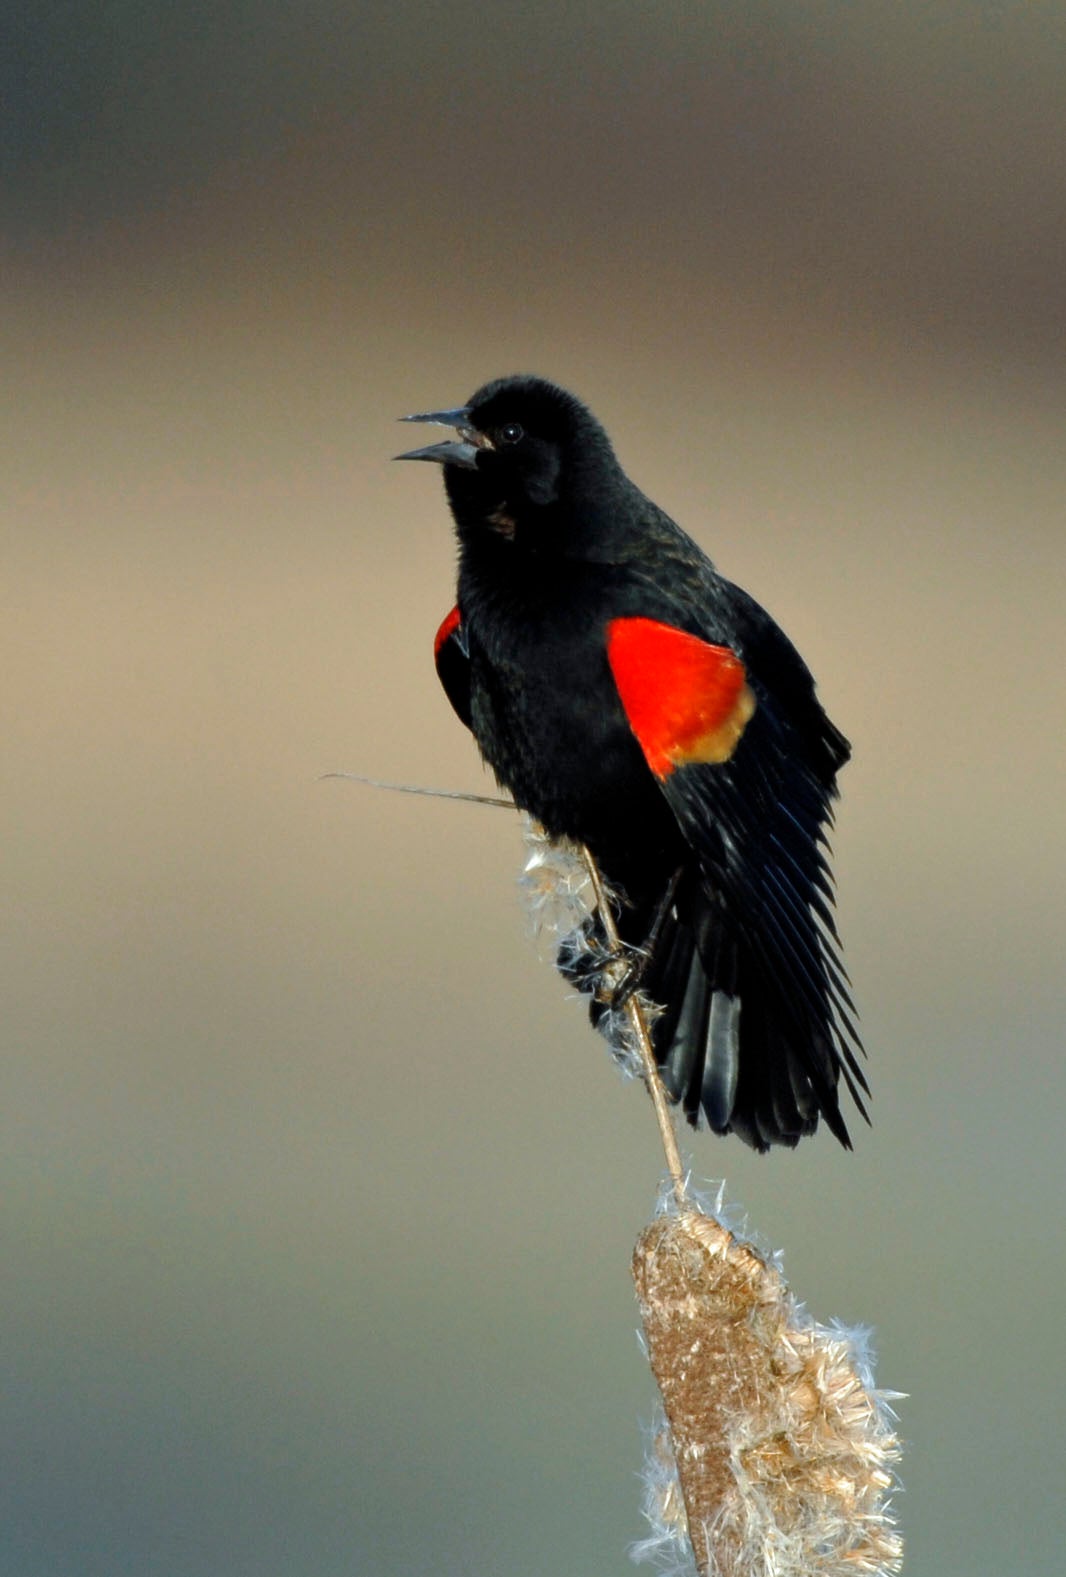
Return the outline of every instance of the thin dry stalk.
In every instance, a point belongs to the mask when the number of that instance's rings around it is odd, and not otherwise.
[[[644,1081],[652,1103],[678,1208],[684,1210],[687,1204],[686,1181],[668,1101],[655,1058],[642,1002],[638,994],[634,992],[627,997],[624,1009],[641,1058]],[[614,917],[613,907],[595,860],[586,847],[583,852],[608,946],[618,955],[621,951],[621,944]]]

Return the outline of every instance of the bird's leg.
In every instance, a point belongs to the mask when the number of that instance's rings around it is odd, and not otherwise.
[[[675,901],[683,871],[680,866],[672,876],[656,908],[651,926],[640,948],[632,948],[620,943],[617,953],[603,966],[605,973],[608,965],[624,966],[610,983],[607,1004],[613,1011],[620,1011],[625,1007],[631,997],[640,987],[649,963],[654,955],[670,912]]]
[[[683,871],[677,868],[656,906],[651,925],[642,943],[638,946],[624,942],[618,937],[611,941],[602,917],[603,907],[600,902],[581,928],[568,939],[557,960],[557,966],[564,977],[585,994],[593,996],[608,1010],[621,1012],[630,998],[640,987],[649,963],[654,954],[675,899]]]

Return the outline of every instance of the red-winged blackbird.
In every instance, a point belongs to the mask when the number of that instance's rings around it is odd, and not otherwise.
[[[699,547],[624,475],[602,426],[576,398],[538,377],[514,376],[488,383],[462,408],[405,418],[455,427],[458,437],[397,457],[441,462],[459,544],[458,602],[436,634],[436,662],[446,694],[503,786],[551,835],[585,844],[620,897],[619,935],[638,954],[640,989],[663,1010],[652,1022],[653,1044],[666,1087],[696,1125],[702,1108],[711,1127],[763,1150],[815,1131],[820,1113],[842,1144],[851,1145],[837,1099],[841,1074],[863,1115],[863,1077],[834,921],[826,839],[837,774],[850,748],[821,708],[809,670],[782,631],[748,594],[719,575]],[[573,944],[557,960],[567,977],[592,990]],[[597,998],[592,1019],[605,1017]]]

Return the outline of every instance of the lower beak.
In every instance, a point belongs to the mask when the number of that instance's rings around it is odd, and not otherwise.
[[[398,460],[422,460],[472,469],[476,468],[477,446],[462,435],[469,424],[469,410],[464,407],[439,412],[418,414],[402,417],[403,421],[449,426],[459,430],[460,436],[457,440],[441,442],[403,453],[394,457]]]
[[[472,443],[460,440],[435,444],[399,454],[393,458],[399,460],[423,460],[475,469],[478,450]]]

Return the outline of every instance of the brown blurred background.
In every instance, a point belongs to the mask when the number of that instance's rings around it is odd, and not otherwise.
[[[844,937],[870,1049],[875,1122],[847,1156],[827,1138],[766,1159],[703,1135],[688,1145],[696,1178],[721,1177],[816,1314],[875,1325],[881,1383],[906,1391],[903,1521],[913,1577],[1023,1577],[1056,1569],[1062,1550],[1063,1107],[1063,542],[1066,284],[1066,14],[1060,4],[616,3],[501,6],[216,0],[164,7],[74,4],[10,11],[3,55],[3,519],[4,1075],[0,1172],[4,1249],[2,1571],[26,1577],[625,1573],[627,1543],[642,1534],[636,1473],[653,1396],[637,1347],[627,1258],[661,1171],[650,1115],[526,938],[515,890],[519,832],[504,814],[317,781],[331,768],[476,789],[487,783],[431,672],[430,637],[452,599],[453,549],[437,476],[390,463],[399,412],[459,402],[490,375],[534,369],[575,388],[604,419],[631,474],[775,613],[812,663],[831,713],[855,742],[836,839]]]

